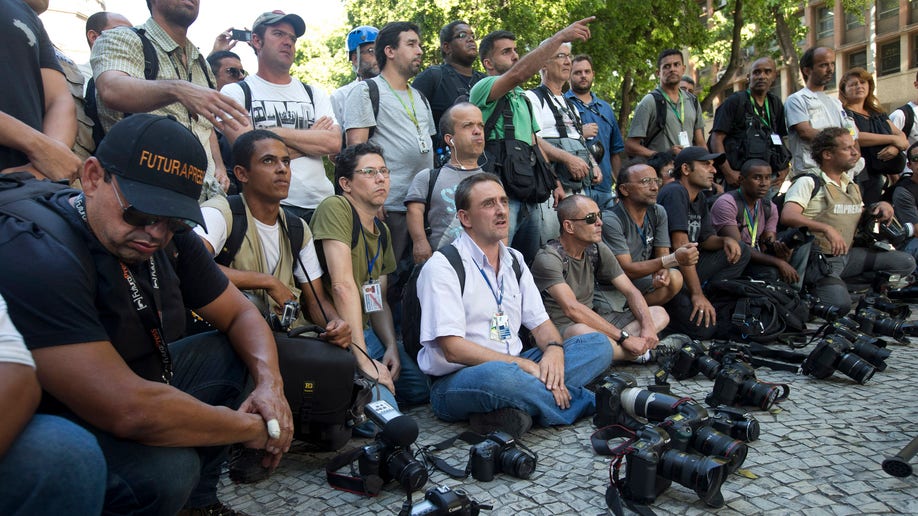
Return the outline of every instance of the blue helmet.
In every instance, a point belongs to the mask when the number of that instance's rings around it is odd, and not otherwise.
[[[377,28],[370,26],[358,26],[348,33],[346,40],[346,46],[349,53],[356,51],[360,44],[373,43],[376,39],[379,30]]]

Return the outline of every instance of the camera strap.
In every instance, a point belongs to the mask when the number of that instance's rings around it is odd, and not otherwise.
[[[600,455],[613,456],[609,469],[610,482],[605,495],[606,505],[615,516],[625,516],[622,504],[621,488],[624,480],[619,479],[619,473],[625,457],[632,451],[631,446],[637,436],[634,431],[622,425],[611,425],[599,429],[592,434],[590,440],[595,452]],[[654,511],[644,504],[636,504],[625,498],[625,505],[632,511],[642,516],[655,516]],[[624,442],[613,448],[609,444],[609,440],[625,438]]]
[[[356,494],[373,497],[378,496],[384,482],[378,475],[373,474],[365,476],[358,475],[353,468],[353,464],[364,451],[362,447],[358,447],[333,457],[327,464],[326,469],[327,481],[331,487]],[[351,464],[351,474],[349,475],[337,472],[342,468]]]

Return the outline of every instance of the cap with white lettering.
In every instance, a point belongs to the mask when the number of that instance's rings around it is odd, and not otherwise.
[[[206,154],[198,138],[187,128],[171,117],[143,114],[132,114],[115,124],[100,143],[95,155],[105,170],[119,177],[118,184],[128,202],[139,211],[151,215],[187,219],[204,226],[204,221],[198,203],[207,166]]]

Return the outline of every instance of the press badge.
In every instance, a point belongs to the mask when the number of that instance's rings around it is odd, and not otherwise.
[[[383,310],[381,286],[376,280],[371,279],[362,285],[363,302],[365,311],[365,313],[373,313]]]
[[[430,152],[430,139],[420,134],[418,134],[418,140],[420,153],[425,154]]]
[[[678,136],[679,142],[679,146],[683,147],[687,147],[691,145],[688,135],[689,134],[685,131],[681,131]]]
[[[496,312],[491,320],[489,332],[489,340],[497,342],[503,342],[510,339],[511,334],[508,317],[502,312]]]
[[[780,135],[773,133],[772,132],[771,137],[772,143],[777,146],[779,146],[783,145]]]

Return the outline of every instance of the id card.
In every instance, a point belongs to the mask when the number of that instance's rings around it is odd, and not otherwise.
[[[491,320],[489,331],[489,339],[496,342],[503,342],[509,340],[511,336],[508,317],[502,312],[496,312]]]
[[[363,284],[361,288],[365,313],[373,313],[383,310],[381,286],[376,280],[370,280]]]
[[[783,145],[780,135],[776,134],[777,133],[772,133],[771,136],[772,143],[777,146],[779,146]]]
[[[679,146],[683,147],[687,147],[691,145],[688,134],[686,131],[681,131],[678,136],[679,142]]]
[[[424,135],[418,134],[418,138],[419,148],[421,154],[426,154],[430,152],[430,139]]]

